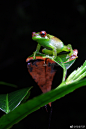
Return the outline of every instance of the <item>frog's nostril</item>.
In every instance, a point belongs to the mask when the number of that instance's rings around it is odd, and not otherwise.
[[[36,35],[36,32],[32,32],[32,37]]]

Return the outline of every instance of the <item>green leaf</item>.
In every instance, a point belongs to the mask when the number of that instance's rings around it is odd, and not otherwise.
[[[0,120],[0,129],[6,129],[10,127],[24,118],[29,114],[37,110],[41,107],[49,103],[61,98],[62,97],[63,97],[67,94],[74,91],[76,89],[82,86],[86,85],[86,79],[84,79],[84,80],[73,83],[67,85],[65,84],[60,87],[60,86],[51,91],[46,93],[34,98],[33,99],[28,101],[25,103],[20,105],[14,110],[6,115],[2,116]]]
[[[53,61],[54,61],[64,69],[65,69],[65,66],[62,59],[58,56],[57,55],[56,59],[53,59]],[[50,56],[46,56],[48,55],[42,57],[46,58],[47,58],[47,57],[52,60],[52,57]]]
[[[58,55],[55,60],[54,58],[53,61],[54,61],[63,68],[63,75],[62,82],[66,81],[65,80],[66,73],[67,71],[64,63],[62,59],[62,57],[61,59]],[[52,60],[52,57],[49,56],[48,58]],[[47,57],[46,55],[45,57]]]
[[[28,93],[28,91],[32,88],[30,87],[31,88],[26,88],[18,90],[8,94],[1,94],[0,97],[0,108],[3,112],[8,113],[16,108],[21,102]]]
[[[0,85],[5,85],[17,88],[18,87],[14,84],[7,83],[2,81],[0,81]]]
[[[62,57],[61,59],[58,55],[56,58],[56,59],[53,60],[54,61],[64,69],[65,67],[64,63],[63,62]],[[46,54],[38,53],[40,54],[36,54],[36,56],[42,56],[44,58],[48,58],[52,60],[52,57],[53,56],[44,55]],[[29,56],[29,57],[33,57],[33,54]]]
[[[72,82],[80,80],[86,76],[86,61],[85,61],[82,66],[78,68],[78,69],[73,71],[68,77],[66,80],[66,82],[67,84]]]
[[[68,69],[72,66],[76,59],[69,61],[67,60],[69,59],[67,54],[63,54],[58,56],[61,58],[65,65],[66,69]]]
[[[68,62],[65,63],[65,66],[67,70],[73,65],[76,59],[72,60]]]
[[[70,68],[72,66],[76,59],[69,61],[67,60],[71,57],[68,57],[68,54],[58,54],[58,55],[54,61],[64,69],[66,68],[66,70]],[[38,53],[40,54],[36,54],[36,56],[42,56],[44,58],[50,58],[52,61],[52,56],[44,55],[46,54]],[[33,57],[33,54],[29,56],[29,57]]]

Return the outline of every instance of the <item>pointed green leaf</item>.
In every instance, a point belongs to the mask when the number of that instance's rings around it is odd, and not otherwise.
[[[84,80],[73,83],[67,85],[65,84],[60,87],[60,86],[52,90],[51,91],[36,97],[31,100],[30,100],[23,104],[19,105],[16,109],[9,113],[5,115],[0,118],[0,129],[6,129],[10,127],[24,118],[29,114],[37,110],[41,107],[49,103],[50,102],[52,102],[56,100],[56,99],[60,99],[60,98],[65,96],[67,94],[74,91],[76,89],[82,86],[86,85],[86,79],[84,79]]]
[[[82,66],[78,68],[78,69],[73,71],[68,77],[66,80],[66,83],[69,83],[80,80],[86,76],[86,61],[85,61]]]
[[[25,89],[21,89],[8,94],[1,94],[0,97],[0,108],[3,112],[7,113],[13,110],[20,104],[23,99],[27,94],[28,92],[31,88],[23,88]]]
[[[69,61],[68,60],[69,58],[67,54],[61,54],[63,55],[59,55],[59,56],[63,61],[65,65],[66,69],[68,69],[72,66],[76,59]]]
[[[18,87],[14,84],[7,83],[2,81],[0,81],[0,85],[5,85],[17,88]]]

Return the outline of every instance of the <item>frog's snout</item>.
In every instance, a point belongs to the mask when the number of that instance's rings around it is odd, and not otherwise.
[[[36,32],[32,32],[32,37],[36,36]]]

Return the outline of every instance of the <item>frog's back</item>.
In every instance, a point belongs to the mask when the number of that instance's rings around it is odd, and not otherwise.
[[[57,50],[61,50],[64,46],[63,42],[58,38],[54,36],[52,36],[51,39],[51,43],[54,48],[55,46]]]

